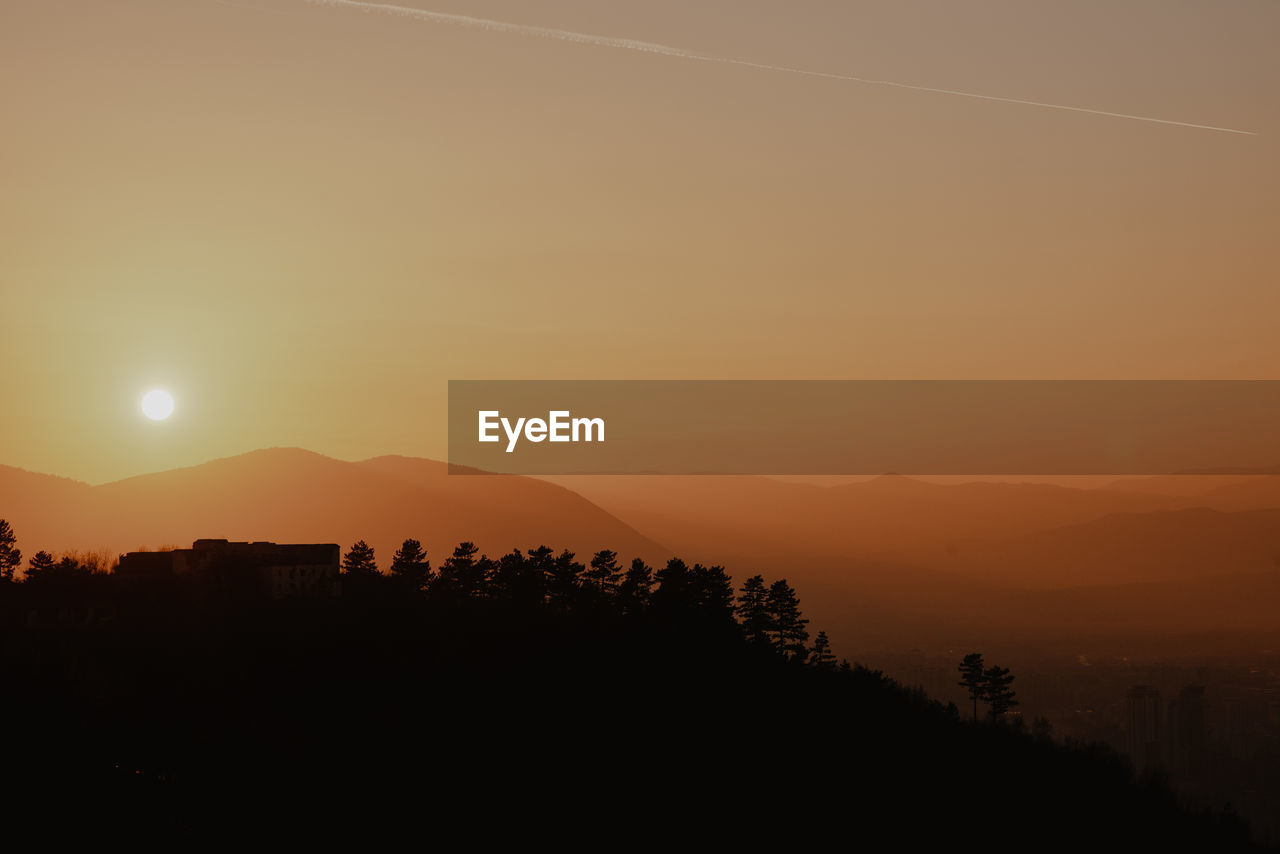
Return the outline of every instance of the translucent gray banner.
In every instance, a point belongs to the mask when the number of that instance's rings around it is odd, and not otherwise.
[[[990,475],[1120,475],[1280,471],[1280,381],[643,381],[450,381],[449,386],[449,459],[451,473],[575,474]]]

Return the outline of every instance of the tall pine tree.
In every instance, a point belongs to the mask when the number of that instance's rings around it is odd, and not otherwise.
[[[390,574],[409,591],[418,592],[425,589],[431,578],[431,567],[419,540],[413,539],[406,539],[394,555],[390,568]]]
[[[707,567],[696,563],[691,574],[692,600],[698,611],[713,621],[731,622],[734,614],[734,593],[731,579],[722,566]]]
[[[361,577],[375,576],[379,574],[375,558],[374,549],[361,539],[353,545],[343,558],[342,565],[343,572],[350,576]]]
[[[770,621],[769,634],[776,650],[786,657],[804,659],[807,653],[806,644],[809,636],[806,627],[809,621],[802,616],[795,590],[788,585],[784,578],[770,585],[766,598],[766,606]]]
[[[489,580],[486,576],[491,566],[491,562],[486,560],[480,563],[477,559],[478,549],[473,542],[461,542],[454,550],[451,556],[444,561],[434,578],[431,589],[433,593],[464,598],[479,597],[486,593]]]
[[[994,720],[998,720],[1019,704],[1012,686],[1014,677],[1007,668],[993,666],[985,671],[984,675],[985,685],[985,698],[989,706],[989,715]]]
[[[737,598],[736,611],[747,640],[757,643],[768,643],[771,624],[767,603],[768,592],[762,575],[756,574],[745,581]]]
[[[977,721],[977,704],[979,700],[985,699],[986,679],[982,654],[974,652],[966,655],[959,666],[961,677],[960,686],[966,688],[973,705],[973,718]]]
[[[572,608],[579,598],[581,580],[585,567],[574,559],[575,554],[564,549],[552,562],[547,577],[547,595],[550,603],[564,609]]]
[[[671,558],[663,568],[658,570],[655,575],[656,588],[652,594],[652,604],[655,609],[665,614],[672,614],[685,611],[691,606],[692,574],[687,564],[679,558]]]
[[[644,611],[649,606],[653,581],[653,571],[641,558],[634,558],[618,587],[617,601],[624,614],[634,614]]]
[[[585,575],[601,596],[611,596],[616,590],[623,571],[617,561],[617,553],[608,549],[597,552],[591,559],[590,566]]]

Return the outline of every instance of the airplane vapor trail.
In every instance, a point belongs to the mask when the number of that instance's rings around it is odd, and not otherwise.
[[[638,40],[595,35],[547,27],[517,24],[503,21],[360,0],[306,0],[309,4],[357,9],[362,11],[407,17],[431,23],[446,24],[490,31],[545,38],[586,45],[636,51],[683,59],[732,65],[768,71],[849,82],[1058,110],[1241,135],[1256,135],[1254,132],[1146,116],[934,87],[768,64],[701,53],[671,46]]]

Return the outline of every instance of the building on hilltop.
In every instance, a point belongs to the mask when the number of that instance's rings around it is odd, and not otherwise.
[[[272,598],[325,597],[338,595],[340,548],[337,544],[278,544],[270,542],[236,542],[223,539],[197,539],[190,548],[156,552],[132,552],[121,555],[116,572],[121,576],[139,579],[206,574],[229,567],[248,571]]]

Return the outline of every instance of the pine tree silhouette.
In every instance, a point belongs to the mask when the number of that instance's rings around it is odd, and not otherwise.
[[[616,590],[623,571],[617,561],[618,553],[608,549],[597,552],[591,559],[590,567],[584,575],[592,582],[600,596],[611,596]]]
[[[498,559],[493,572],[492,589],[496,597],[527,605],[543,602],[545,595],[545,582],[542,570],[534,565],[518,548]]]
[[[22,555],[20,550],[16,548],[16,537],[10,524],[4,519],[0,519],[0,582],[12,580],[16,569],[21,565]]]
[[[809,636],[806,627],[808,620],[802,616],[795,590],[788,585],[785,579],[781,579],[770,585],[766,598],[766,606],[770,619],[769,633],[776,649],[784,656],[803,659],[807,654],[806,644]]]
[[[374,549],[362,539],[353,545],[343,558],[342,565],[343,572],[349,575],[358,577],[363,576],[375,576],[379,574],[376,563]]]
[[[1019,704],[1011,684],[1015,678],[1006,667],[993,666],[985,671],[984,675],[985,683],[985,698],[990,707],[989,712],[992,719],[999,719]]]
[[[390,568],[390,574],[399,581],[408,590],[418,592],[424,590],[430,581],[432,573],[425,551],[417,539],[406,539],[399,550],[395,552]]]
[[[825,631],[819,631],[809,657],[809,664],[821,670],[834,670],[836,666],[836,659],[831,650],[829,639]]]
[[[83,565],[81,562],[71,555],[65,555],[52,569],[51,576],[60,580],[69,580],[81,575],[88,575],[90,571],[89,567]]]
[[[552,549],[543,544],[527,553],[526,570],[532,578],[536,576],[540,602],[545,600],[550,577],[554,568],[555,554]]]
[[[664,612],[673,612],[687,609],[691,603],[691,573],[687,564],[679,558],[671,558],[666,565],[655,573],[656,588],[653,592],[652,603],[654,608]]]
[[[477,560],[478,549],[473,542],[466,541],[456,546],[451,556],[444,561],[434,579],[430,589],[433,593],[464,598],[472,598],[482,596],[486,591],[489,580],[486,576],[490,567],[490,562],[486,559],[482,562]]]
[[[49,577],[56,565],[56,562],[52,555],[46,551],[40,550],[29,561],[25,577],[28,581],[44,577]]]
[[[582,575],[585,568],[582,564],[574,560],[574,553],[564,549],[551,563],[547,576],[547,600],[561,609],[570,609],[578,599]]]
[[[744,582],[738,597],[736,610],[745,635],[749,641],[768,644],[771,622],[766,601],[768,593],[763,576],[758,574],[749,578]]]
[[[619,585],[617,593],[617,602],[623,613],[632,614],[642,611],[649,606],[653,582],[653,571],[641,558],[634,558]]]
[[[985,675],[983,657],[980,653],[969,653],[962,661],[959,667],[962,679],[958,684],[968,690],[969,696],[973,704],[973,718],[977,721],[977,702],[985,698],[986,679]]]
[[[731,579],[721,566],[707,567],[696,563],[690,574],[691,599],[695,608],[713,620],[722,621],[732,620],[734,612],[734,593]]]
[[[474,597],[490,598],[493,594],[493,582],[498,566],[498,562],[490,559],[486,554],[482,554],[474,563],[468,587]]]

